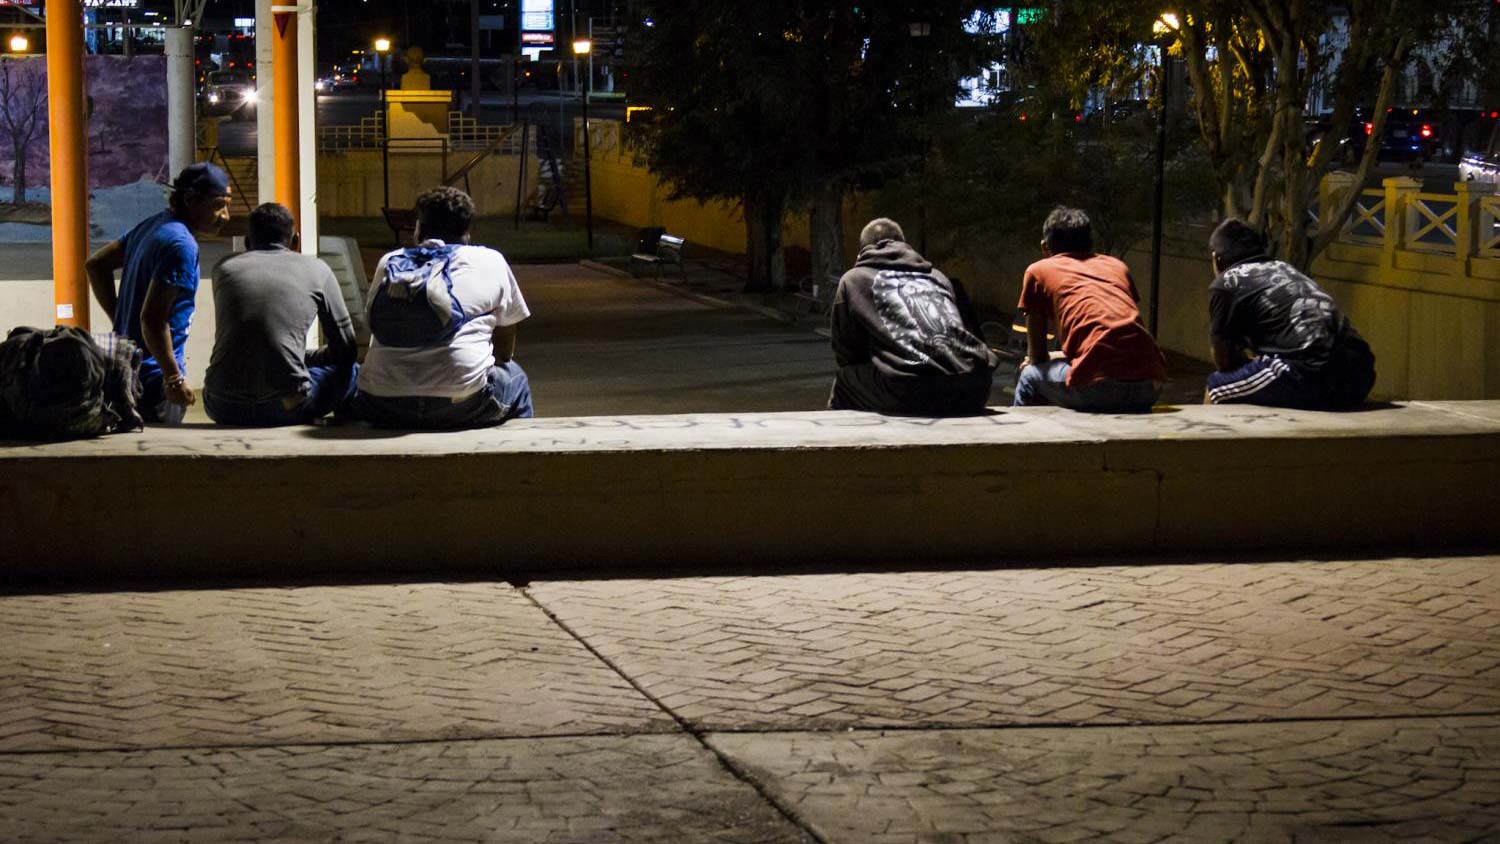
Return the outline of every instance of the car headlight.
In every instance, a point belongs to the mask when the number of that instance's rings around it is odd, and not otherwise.
[[[255,104],[257,100],[257,91],[254,89],[248,89],[243,94],[243,101],[247,104]]]
[[[208,96],[208,102],[211,104],[217,104],[220,100],[220,96],[216,93],[210,93]]]

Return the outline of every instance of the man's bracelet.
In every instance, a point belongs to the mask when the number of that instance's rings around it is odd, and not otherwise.
[[[164,380],[165,387],[177,387],[185,384],[186,379],[185,375],[179,373],[171,376],[167,376]]]

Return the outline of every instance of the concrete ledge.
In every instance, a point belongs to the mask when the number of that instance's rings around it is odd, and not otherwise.
[[[1168,408],[1146,417],[1098,417],[1051,409],[1005,410],[986,417],[951,420],[906,419],[842,412],[537,419],[483,431],[444,434],[386,432],[356,427],[259,430],[184,427],[68,444],[0,444],[0,558],[8,575],[414,573],[433,570],[542,571],[555,567],[771,565],[821,560],[868,564],[1221,550],[1500,545],[1500,402],[1413,403],[1344,414],[1200,407]]]

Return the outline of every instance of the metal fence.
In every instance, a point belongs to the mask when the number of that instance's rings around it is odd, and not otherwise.
[[[486,149],[501,141],[494,153],[520,155],[520,133],[512,133],[510,124],[485,124],[460,112],[450,112],[448,118],[448,133],[429,138],[391,138],[392,151],[422,149],[461,151]],[[378,113],[362,118],[358,124],[322,126],[318,127],[318,152],[323,153],[337,153],[355,150],[380,150],[384,141],[383,114]]]

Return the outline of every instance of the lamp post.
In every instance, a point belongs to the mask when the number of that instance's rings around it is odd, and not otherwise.
[[[591,172],[590,168],[591,152],[588,110],[589,100],[589,87],[585,86],[582,98],[583,139],[584,149],[584,166],[587,244],[591,254],[593,246],[592,205],[591,190]],[[578,39],[573,42],[573,51],[575,56],[591,56],[592,42],[588,39]]]
[[[374,40],[374,49],[376,53],[381,75],[381,87],[382,121],[381,125],[382,141],[383,210],[390,208],[389,185],[389,143],[390,137],[388,91],[387,58],[391,45],[390,39],[382,37]]]
[[[1155,154],[1150,281],[1150,304],[1148,328],[1153,337],[1158,336],[1160,277],[1164,220],[1164,175],[1169,111],[1171,62],[1167,55],[1168,36],[1178,30],[1179,22],[1173,13],[1164,13],[1152,24],[1158,50],[1158,95],[1160,99]]]

